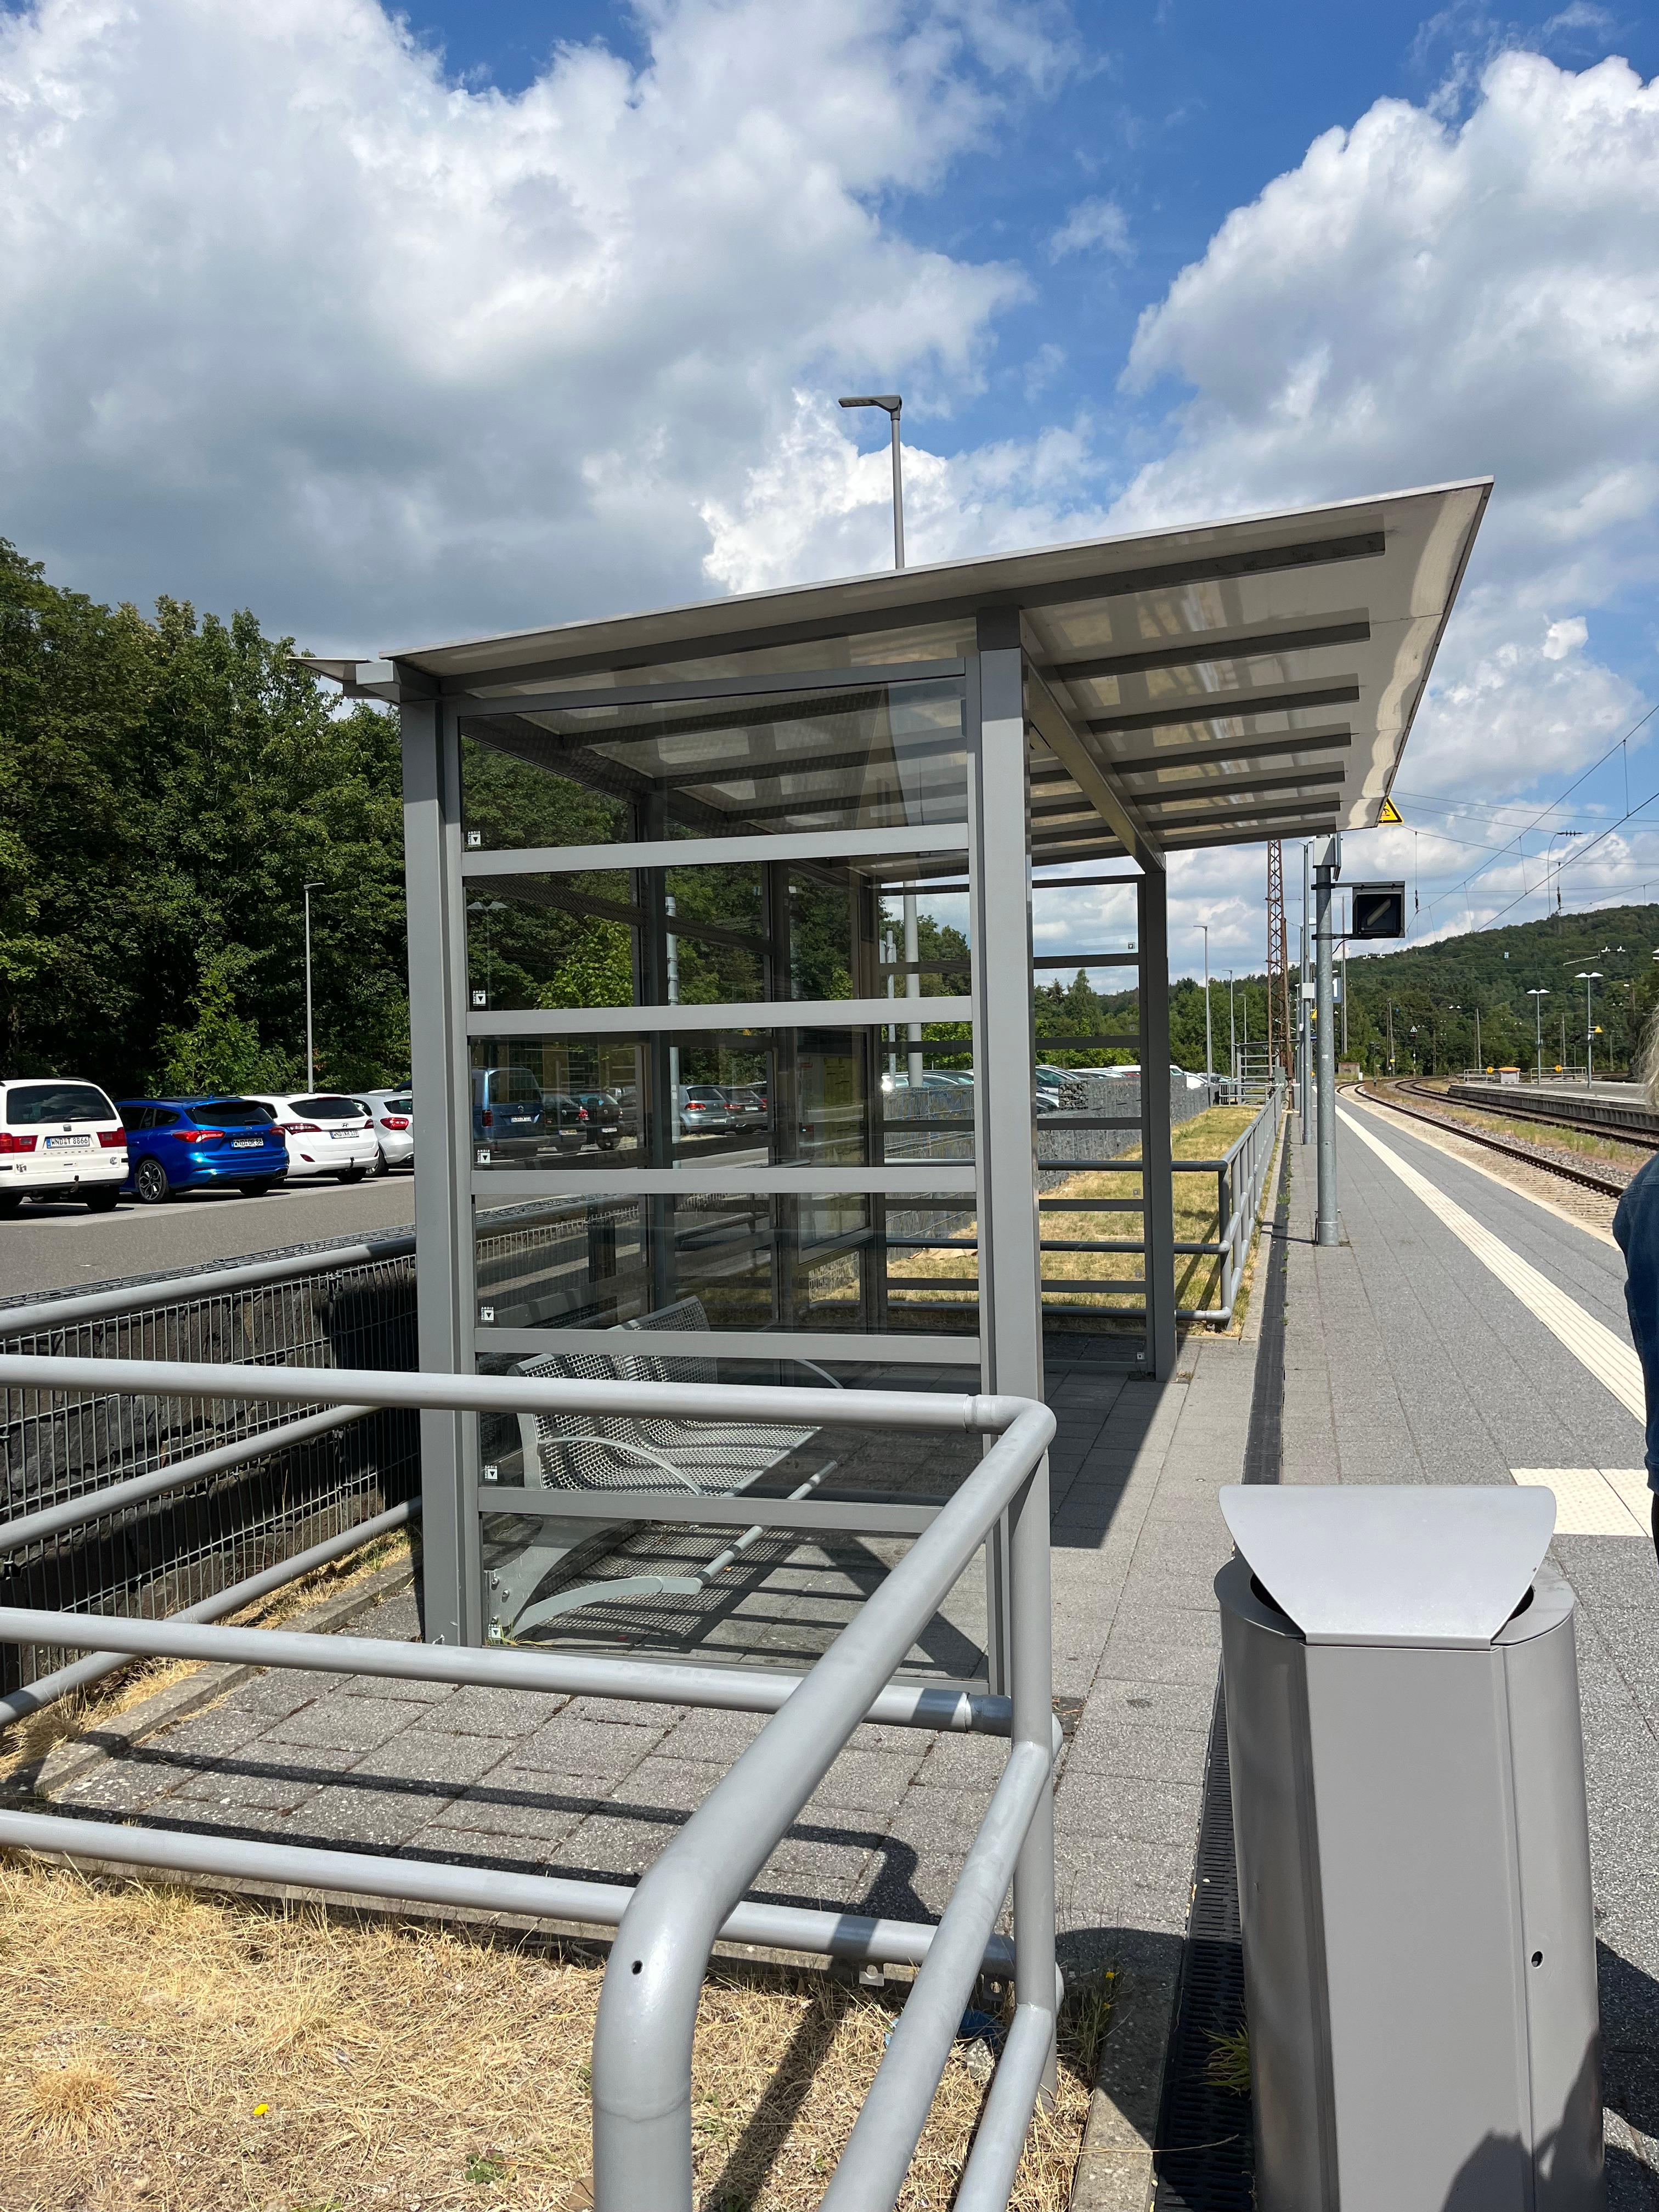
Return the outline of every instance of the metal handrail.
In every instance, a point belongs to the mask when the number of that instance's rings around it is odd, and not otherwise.
[[[697,2000],[714,1943],[722,1936],[784,1948],[919,1962],[921,1972],[825,2203],[890,2208],[902,2185],[975,1977],[1009,1954],[993,1929],[1012,1881],[1015,2018],[963,2183],[963,2203],[1004,2205],[1036,2100],[1054,2081],[1057,2006],[1047,1449],[1057,1425],[1046,1406],[1017,1397],[248,1367],[0,1354],[0,1387],[468,1411],[568,1413],[980,1432],[998,1441],[805,1678],[753,1677],[754,1708],[775,1717],[631,1893],[611,1885],[502,1875],[169,1832],[0,1812],[0,1844],[443,1902],[474,1900],[483,1886],[492,1906],[618,1926],[601,1996],[592,2061],[595,2198],[600,2212],[691,2212],[690,2063]],[[1010,1759],[939,1927],[744,1904],[742,1896],[858,1726],[898,1705],[908,1724],[1008,1729]],[[348,1673],[406,1671],[441,1681],[484,1679],[542,1689],[601,1670],[608,1694],[661,1698],[665,1673],[682,1673],[681,1703],[734,1705],[725,1669],[720,1691],[667,1664],[514,1651],[361,1651],[358,1639],[0,1610],[0,1640],[100,1645],[198,1658],[264,1652],[265,1662]],[[891,1684],[891,1677],[977,1549],[1006,1516],[1012,1698],[969,1701]]]

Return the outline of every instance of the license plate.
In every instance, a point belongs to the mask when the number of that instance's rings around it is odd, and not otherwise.
[[[239,1149],[257,1148],[263,1149],[264,1139],[258,1138],[246,1138],[232,1140],[233,1148]]]
[[[46,1149],[88,1148],[91,1143],[90,1138],[85,1135],[65,1135],[62,1136],[47,1136],[45,1139],[45,1146]]]

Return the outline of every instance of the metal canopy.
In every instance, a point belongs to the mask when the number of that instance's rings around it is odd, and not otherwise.
[[[1125,854],[1156,867],[1163,853],[1374,826],[1394,777],[1492,486],[1485,478],[1322,507],[919,568],[392,653],[373,662],[313,659],[306,664],[361,696],[472,697],[557,741],[558,712],[586,700],[621,707],[624,696],[705,684],[730,730],[732,682],[868,668],[873,683],[938,672],[972,654],[977,617],[1017,612],[1027,659],[1030,763],[1042,802],[1031,824],[1034,865]],[[818,827],[837,765],[810,723],[802,741],[817,758],[810,778],[774,750],[697,789],[703,806],[778,830]],[[757,717],[776,727],[776,698]]]

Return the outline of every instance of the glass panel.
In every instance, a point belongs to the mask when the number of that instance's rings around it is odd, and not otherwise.
[[[883,629],[836,637],[623,669],[584,673],[565,679],[547,676],[483,688],[474,696],[494,698],[547,691],[562,683],[574,690],[633,688],[678,680],[697,681],[777,673],[810,674],[817,670],[867,666],[893,666],[933,660],[963,659],[976,650],[975,623],[970,617],[899,629]]]
[[[601,1424],[483,1415],[478,1424],[486,1631],[493,1640],[811,1664],[914,1540],[909,1534],[768,1528],[764,1501],[809,1489],[822,1503],[842,1502],[852,1514],[872,1499],[925,1508],[943,1504],[980,1462],[981,1439],[962,1432],[893,1435],[825,1422],[714,1427],[617,1415]],[[836,1363],[805,1370],[781,1358],[690,1362],[700,1378],[747,1384],[806,1382],[816,1389],[960,1391],[974,1385],[974,1369]],[[920,1638],[902,1671],[936,1680],[979,1682],[984,1673],[984,1578],[976,1559]],[[755,1521],[658,1524],[608,1517],[633,1489],[661,1490],[672,1468],[682,1474],[672,1510],[696,1511],[696,1496],[754,1499]],[[491,1493],[509,1488],[538,1492],[549,1511],[519,1512]],[[481,1359],[481,1372],[550,1371],[542,1359]],[[647,1340],[641,1333],[624,1332],[623,1359]],[[599,1511],[560,1510],[565,1500]]]
[[[647,1198],[574,1200],[481,1214],[477,1232],[477,1322],[485,1328],[617,1329],[649,1334],[651,1356],[672,1357],[676,1333],[685,1329],[878,1333],[916,1328],[948,1334],[973,1334],[978,1323],[973,1204],[945,1205],[935,1199],[836,1194],[777,1197],[738,1190]],[[968,1277],[965,1291],[941,1279]]]
[[[473,1159],[476,1170],[695,1165],[717,1160],[770,1165],[813,1163],[845,1168],[915,1161],[972,1161],[974,1080],[971,1040],[963,1024],[922,1024],[920,1079],[911,1081],[911,1047],[902,1028],[894,1037],[876,1028],[679,1031],[672,1036],[475,1038],[471,1044]]]
[[[966,821],[968,780],[962,684],[955,680],[730,699],[467,716],[462,725],[463,823],[484,848],[929,824]]]

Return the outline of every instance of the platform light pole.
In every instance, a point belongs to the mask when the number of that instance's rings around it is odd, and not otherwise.
[[[1210,976],[1208,953],[1208,925],[1200,925],[1204,942],[1204,987],[1206,1017],[1206,1079],[1212,1091],[1214,1080]]]
[[[1316,912],[1317,1145],[1317,1206],[1316,1243],[1329,1248],[1338,1243],[1335,1142],[1335,1045],[1333,994],[1333,906],[1334,889],[1340,866],[1340,839],[1333,836],[1316,871]]]
[[[1240,1077],[1237,1043],[1234,971],[1229,971],[1229,1022],[1230,1073],[1237,1085]]]
[[[1575,979],[1586,981],[1586,1079],[1587,1088],[1593,1081],[1593,1069],[1594,1038],[1592,1005],[1593,987],[1595,981],[1601,980],[1601,971],[1579,971]]]
[[[870,407],[880,409],[890,416],[895,569],[902,570],[905,568],[900,425],[902,401],[900,393],[842,396],[837,404],[844,410]],[[921,995],[919,969],[919,921],[916,893],[910,891],[902,894],[902,918],[905,968],[905,998],[919,1000]],[[915,1021],[907,1025],[908,1088],[914,1092],[921,1089],[923,1073],[922,1024]]]
[[[1542,1076],[1541,1039],[1541,1000],[1550,994],[1547,988],[1534,988],[1528,990],[1526,994],[1534,998],[1535,1016],[1536,1069],[1536,1083],[1541,1086]]]
[[[903,532],[900,431],[902,396],[895,393],[842,397],[837,404],[843,409],[873,407],[885,410],[890,416],[892,470],[895,568],[902,570],[905,566]]]
[[[314,1090],[311,891],[324,887],[323,879],[311,879],[303,884],[306,1050],[307,1091]]]

